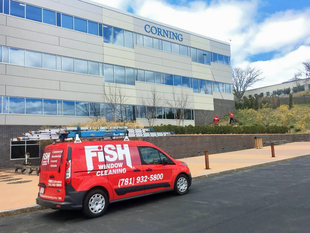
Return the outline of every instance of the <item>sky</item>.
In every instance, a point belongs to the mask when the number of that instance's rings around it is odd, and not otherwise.
[[[310,60],[310,0],[203,0],[127,0],[91,0],[93,1],[163,23],[226,42],[230,43],[231,47],[231,54],[232,68],[244,68],[248,66],[261,70],[262,74],[263,80],[253,85],[250,89],[284,82],[289,80],[303,68],[302,62]]]

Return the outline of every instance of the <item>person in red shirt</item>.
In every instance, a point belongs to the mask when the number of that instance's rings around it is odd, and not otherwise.
[[[230,125],[233,121],[234,124],[234,113],[233,113],[229,111],[230,119],[230,123],[229,123]]]
[[[219,120],[218,116],[216,115],[213,120],[214,123],[217,124],[218,124]]]

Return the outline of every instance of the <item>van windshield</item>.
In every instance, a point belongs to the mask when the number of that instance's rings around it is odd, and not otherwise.
[[[44,152],[41,163],[41,171],[58,171],[60,165],[61,165],[63,153],[63,150],[57,149],[53,150],[48,150]]]

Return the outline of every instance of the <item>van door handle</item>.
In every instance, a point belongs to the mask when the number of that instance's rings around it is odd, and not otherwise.
[[[152,171],[152,169],[150,168],[148,169],[145,170],[147,171]]]
[[[142,170],[138,169],[134,169],[133,171],[136,172],[140,172]]]
[[[52,178],[56,178],[52,175],[48,177]]]

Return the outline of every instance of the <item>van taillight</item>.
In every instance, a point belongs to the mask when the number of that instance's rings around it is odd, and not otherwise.
[[[67,186],[70,182],[71,184],[71,160],[70,160],[66,162],[65,175],[65,183]]]

